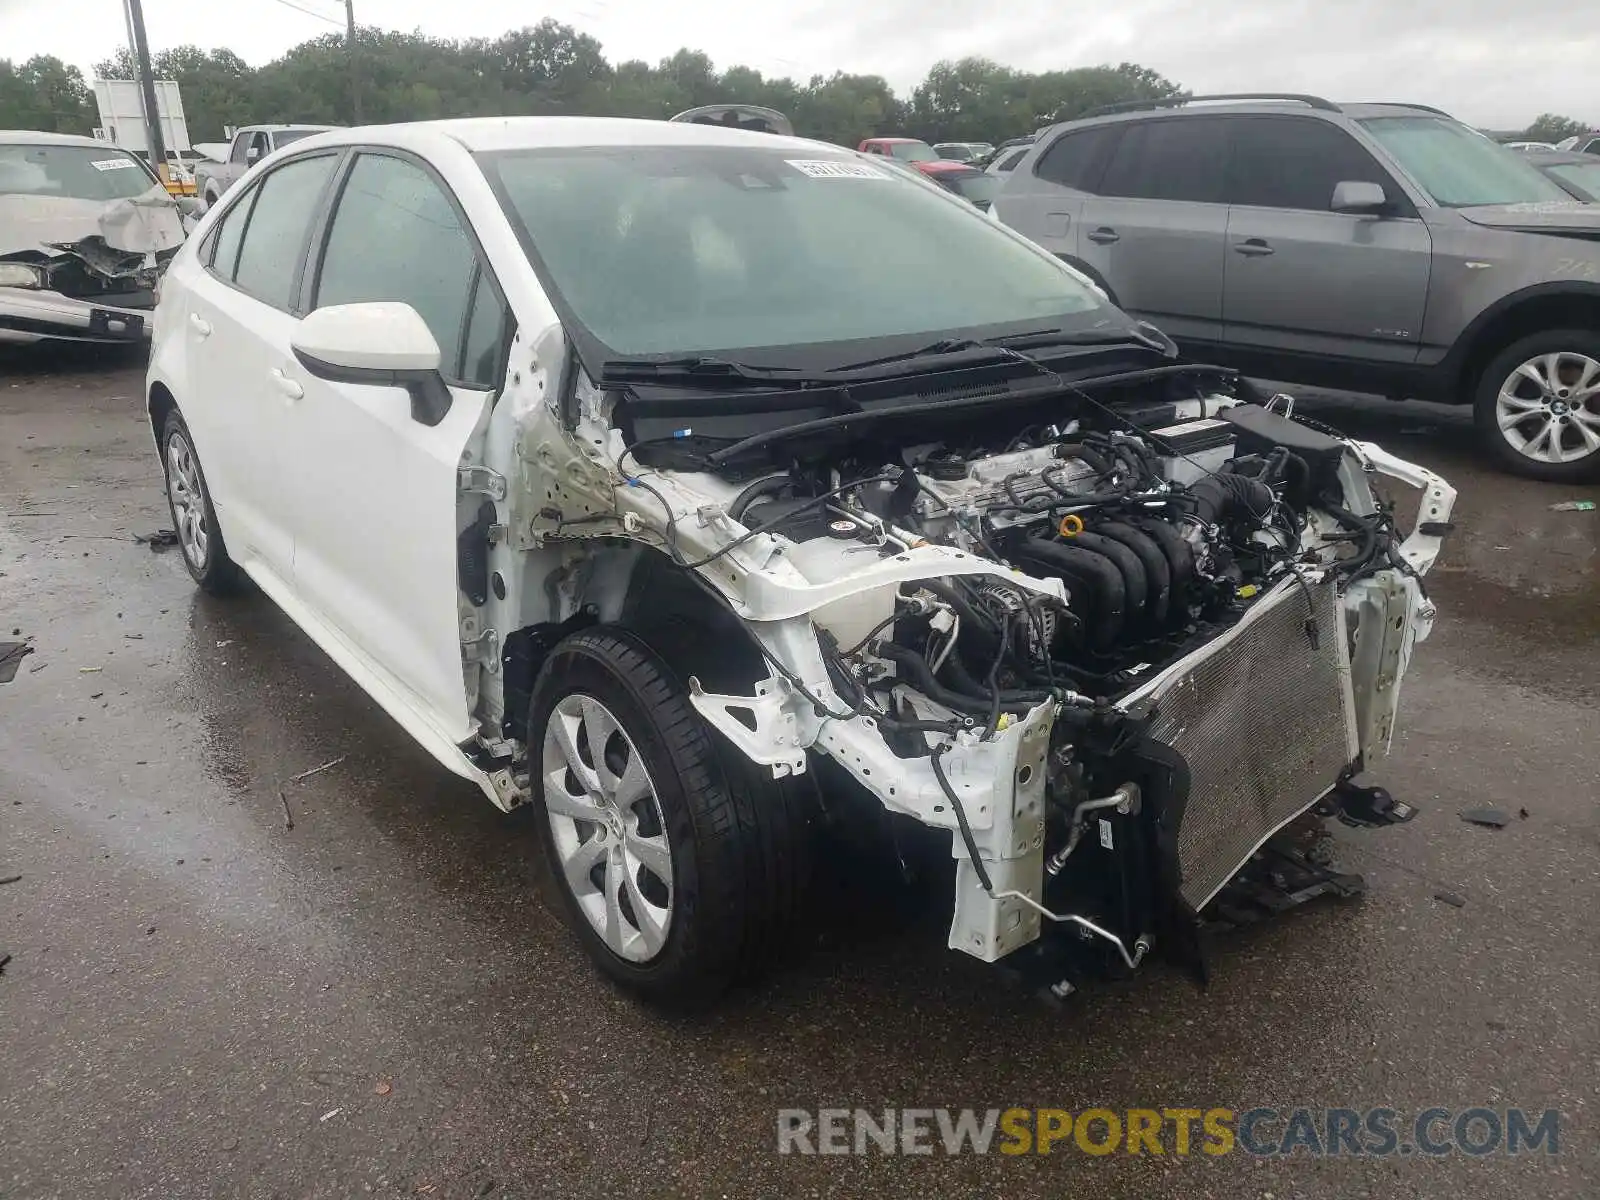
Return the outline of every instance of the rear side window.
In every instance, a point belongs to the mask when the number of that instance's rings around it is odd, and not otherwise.
[[[234,278],[244,231],[249,218],[249,214],[260,188],[254,186],[224,213],[212,237],[211,267],[215,273],[230,281]]]
[[[237,286],[266,303],[287,311],[293,308],[295,282],[311,221],[338,157],[326,154],[288,162],[272,171],[261,181],[244,235],[233,277]]]
[[[1392,201],[1401,195],[1388,174],[1362,146],[1344,130],[1321,120],[1267,116],[1231,118],[1234,145],[1229,193],[1230,202],[1237,205],[1329,212],[1336,184],[1345,181],[1368,182],[1380,185]]]
[[[488,346],[498,347],[497,334],[505,325],[504,309],[481,273],[476,251],[447,195],[429,173],[410,161],[385,155],[361,154],[350,171],[330,227],[316,295],[316,306],[377,301],[400,301],[410,304],[422,317],[439,344],[443,373],[463,383],[492,387],[498,370],[498,353],[492,356],[491,369],[484,375]]]
[[[1047,148],[1034,169],[1035,175],[1044,180],[1081,191],[1093,191],[1105,162],[1106,154],[1119,129],[1115,125],[1093,127],[1065,134]],[[1023,148],[1018,155],[1026,154],[1028,148]]]
[[[1015,150],[1004,152],[994,165],[994,169],[998,172],[1008,172],[1014,170],[1032,147],[1022,147]]]
[[[1223,201],[1228,152],[1225,122],[1217,118],[1189,118],[1134,122],[1121,126],[1122,133],[1097,191],[1104,196],[1213,203]]]

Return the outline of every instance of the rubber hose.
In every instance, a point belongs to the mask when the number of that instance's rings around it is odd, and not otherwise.
[[[896,663],[904,671],[903,680],[931,700],[959,712],[988,716],[993,696],[965,695],[947,688],[935,679],[924,657],[916,652],[892,643],[882,643],[878,648],[879,655]],[[1025,711],[1048,699],[1051,694],[1046,690],[1031,691],[1002,691],[1000,695],[1001,707],[1003,711]]]
[[[1134,624],[1145,616],[1149,591],[1146,573],[1138,555],[1120,542],[1093,532],[1085,531],[1069,539],[1062,539],[1072,545],[1097,553],[1110,560],[1121,574],[1124,582],[1127,623]]]
[[[781,474],[762,477],[754,481],[741,491],[730,504],[727,510],[729,517],[742,523],[745,511],[756,499],[778,492],[791,485],[793,481],[789,475]]]
[[[1245,515],[1258,522],[1264,519],[1276,501],[1276,497],[1270,488],[1256,480],[1238,474],[1212,474],[1191,485],[1190,492],[1196,503],[1196,515],[1207,525],[1219,523],[1220,518]]]
[[[1167,560],[1160,548],[1148,535],[1130,525],[1120,522],[1108,522],[1094,526],[1093,532],[1123,544],[1138,557],[1146,574],[1148,589],[1146,610],[1150,621],[1163,626],[1168,619],[1171,587],[1171,574]]]
[[[1094,594],[1093,619],[1085,621],[1086,641],[1109,648],[1114,643],[1124,627],[1126,613],[1125,590],[1122,573],[1104,556],[1070,544],[1029,538],[1016,552],[1019,558],[1031,558],[1064,575],[1070,573],[1081,579]]]

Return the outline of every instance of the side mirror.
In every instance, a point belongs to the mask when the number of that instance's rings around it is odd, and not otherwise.
[[[258,161],[261,156],[260,147],[252,145],[246,149],[246,163],[253,163]]]
[[[1330,208],[1334,212],[1365,215],[1377,215],[1389,209],[1389,201],[1382,186],[1376,183],[1361,181],[1341,181],[1335,187]]]
[[[441,355],[437,342],[420,315],[408,303],[383,301],[330,306],[313,311],[300,321],[290,340],[298,362],[312,375],[332,382],[381,387],[402,387],[410,394],[412,418],[429,427],[441,423],[453,400],[439,370]]]

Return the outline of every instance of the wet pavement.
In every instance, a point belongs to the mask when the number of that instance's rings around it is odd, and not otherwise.
[[[1496,474],[1475,456],[1465,413],[1418,405],[1309,401],[1317,413],[1441,470],[1462,490],[1457,531],[1430,580],[1441,618],[1407,681],[1401,735],[1377,779],[1424,811],[1400,829],[1339,832],[1341,864],[1368,876],[1364,901],[1319,904],[1217,944],[1209,991],[1161,962],[1053,1009],[944,946],[940,917],[907,921],[867,891],[771,978],[698,1019],[668,1017],[642,1008],[598,979],[560,922],[529,819],[505,816],[427,757],[259,593],[222,603],[194,591],[176,551],[155,554],[132,538],[169,524],[140,400],[142,364],[123,353],[0,356],[0,622],[37,647],[0,694],[0,879],[0,953],[14,956],[0,974],[0,1197],[755,1195],[1229,1197],[1590,1197],[1600,1194],[1600,753],[1600,513],[1549,512],[1555,501],[1600,498],[1600,489],[1530,484]],[[1432,1106],[1561,1109],[1560,1155],[1408,1157],[1088,1156],[1065,1144],[1048,1156],[778,1156],[776,1110],[794,1107],[1394,1108],[1408,1114]],[[1486,804],[1510,808],[1508,828],[1474,828],[1456,814]]]

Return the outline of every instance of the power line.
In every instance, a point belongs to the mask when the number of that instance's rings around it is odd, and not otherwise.
[[[276,2],[284,6],[295,10],[301,13],[337,26],[344,26],[344,21],[319,12],[295,2],[295,0],[276,0]]]

